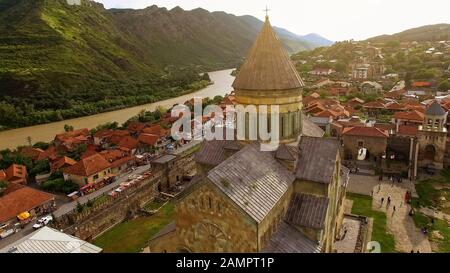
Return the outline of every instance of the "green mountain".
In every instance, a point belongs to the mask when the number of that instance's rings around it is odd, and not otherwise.
[[[201,9],[186,11],[178,7],[171,10],[154,6],[140,10],[119,9],[107,10],[100,4],[87,0],[81,0],[81,5],[69,5],[66,0],[0,0],[0,127],[15,127],[66,119],[164,99],[205,86],[198,72],[239,66],[260,29],[261,21],[247,16],[240,17],[220,12],[211,12]],[[291,52],[313,48],[317,46],[283,29],[279,35]]]
[[[419,42],[428,41],[433,41],[450,40],[450,24],[438,24],[436,25],[429,25],[411,29],[396,34],[390,35],[383,35],[371,38],[366,41],[373,42],[388,42],[392,41],[407,42],[411,42],[415,41]]]

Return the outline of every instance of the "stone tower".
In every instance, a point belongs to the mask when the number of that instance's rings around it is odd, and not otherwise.
[[[419,167],[427,167],[432,163],[436,169],[443,169],[444,157],[446,146],[447,134],[447,130],[445,127],[447,114],[437,101],[435,102],[426,109],[424,124],[419,127],[418,136],[419,152],[418,163]]]
[[[285,143],[295,142],[298,140],[302,130],[301,121],[302,99],[302,89],[304,84],[296,69],[292,63],[288,54],[270,24],[268,16],[267,15],[264,25],[256,41],[252,47],[233,84],[236,95],[236,103],[245,107],[251,105],[258,107],[261,105],[267,105],[270,113],[270,105],[279,105],[279,121],[278,125],[280,142]],[[266,127],[271,131],[272,127],[270,115],[269,116]],[[248,114],[245,118],[246,129],[248,127],[249,119]],[[258,121],[258,128],[262,125]]]

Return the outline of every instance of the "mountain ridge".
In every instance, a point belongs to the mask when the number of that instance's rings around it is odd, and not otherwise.
[[[450,24],[443,23],[439,24],[427,25],[411,28],[401,32],[389,35],[386,34],[373,37],[365,40],[371,42],[387,42],[392,41],[407,42],[411,42],[415,41],[419,42],[426,41],[431,41],[450,40]]]

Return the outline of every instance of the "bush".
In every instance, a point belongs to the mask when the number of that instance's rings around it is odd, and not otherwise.
[[[65,181],[64,179],[60,178],[61,179],[51,180],[47,181],[42,184],[42,189],[47,191],[60,193],[69,194],[78,190],[79,190],[79,185],[70,181]]]

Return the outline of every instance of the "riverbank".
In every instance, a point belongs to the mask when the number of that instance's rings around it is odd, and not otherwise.
[[[210,72],[209,73],[211,80],[214,84],[210,85],[205,88],[192,93],[187,94],[177,97],[157,102],[104,113],[56,122],[45,124],[9,130],[0,132],[0,150],[5,149],[14,149],[18,146],[24,145],[28,145],[28,138],[30,137],[33,143],[42,141],[47,142],[52,141],[55,135],[64,131],[64,124],[72,126],[76,129],[81,128],[94,128],[101,124],[112,122],[117,122],[121,124],[125,122],[130,118],[139,114],[142,110],[151,111],[155,111],[158,106],[169,108],[176,104],[183,103],[194,97],[213,97],[219,95],[223,96],[232,91],[232,84],[235,78],[231,75],[232,69]]]

